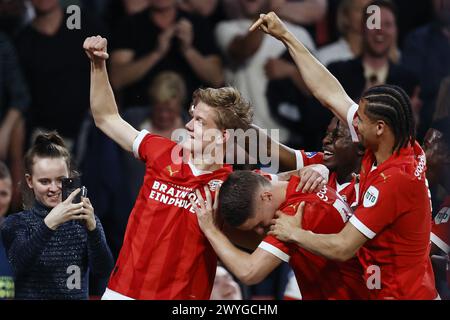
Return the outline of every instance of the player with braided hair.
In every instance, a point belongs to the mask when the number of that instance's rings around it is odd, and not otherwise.
[[[345,261],[356,255],[364,268],[364,275],[371,299],[439,299],[434,283],[434,277],[429,256],[429,247],[431,224],[431,208],[425,176],[426,162],[424,153],[415,140],[414,125],[410,102],[403,90],[394,86],[377,86],[364,93],[358,105],[350,98],[337,80],[289,31],[274,12],[260,15],[260,17],[249,30],[260,29],[283,42],[287,47],[311,93],[326,107],[348,124],[354,141],[361,141],[366,150],[360,171],[359,202],[354,214],[342,230],[335,234],[317,234],[303,229],[301,225],[303,211],[301,206],[294,217],[281,214],[271,227],[269,234],[276,236],[281,241],[294,243],[303,248],[329,259]]]

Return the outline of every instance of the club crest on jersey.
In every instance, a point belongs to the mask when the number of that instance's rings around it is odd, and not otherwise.
[[[376,204],[379,196],[379,190],[373,186],[370,186],[364,195],[363,206],[367,208],[372,207]]]
[[[306,157],[309,159],[314,157],[317,153],[318,152],[305,152]]]
[[[449,221],[450,213],[450,208],[444,207],[438,212],[438,213],[435,218],[435,224],[441,224],[446,223]]]
[[[216,191],[218,187],[220,187],[223,182],[224,181],[218,180],[212,180],[208,182],[208,184],[210,191],[214,192]]]

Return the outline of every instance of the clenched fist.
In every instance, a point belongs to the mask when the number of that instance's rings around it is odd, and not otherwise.
[[[100,36],[94,36],[92,37],[88,37],[84,42],[83,47],[87,55],[92,62],[100,62],[108,59],[109,58],[109,54],[107,52],[107,39]]]

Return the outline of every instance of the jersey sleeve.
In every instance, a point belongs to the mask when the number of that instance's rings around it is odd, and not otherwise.
[[[353,142],[359,142],[359,139],[357,133],[356,128],[354,125],[354,121],[357,115],[356,114],[357,111],[359,107],[358,104],[353,104],[350,108],[347,113],[347,124],[349,128],[351,136]]]
[[[398,197],[402,197],[401,192],[398,187],[401,181],[396,181],[396,179],[390,179],[386,181],[381,180],[372,184],[365,192],[362,196],[361,203],[357,208],[354,214],[350,219],[350,223],[369,239],[373,239],[376,235],[379,232],[387,226],[395,221],[399,212],[397,208],[397,203]]]
[[[135,139],[133,146],[133,152],[135,157],[143,161],[147,164],[150,164],[157,159],[163,154],[175,146],[175,143],[167,138],[152,134],[151,134],[146,130],[142,130]]]
[[[305,206],[302,222],[302,228],[305,230],[309,230],[315,233],[325,234],[338,233],[345,226],[345,220],[340,213],[337,208],[324,203],[320,200],[309,203],[307,202]],[[282,260],[282,261],[289,262],[291,253],[289,245],[272,236],[267,236],[258,247],[274,255]],[[298,208],[296,204],[290,212],[284,212],[288,215],[294,215]]]
[[[281,260],[288,263],[290,259],[290,252],[289,248],[286,244],[279,240],[275,237],[270,235],[265,237],[258,247],[272,254]]]
[[[323,162],[323,153],[319,152],[306,152],[303,150],[295,150],[296,164],[296,170],[299,170],[309,165],[316,164],[322,164]]]
[[[338,208],[333,205],[333,206],[319,202],[314,202],[312,203],[306,203],[304,210],[302,225],[302,229],[311,231],[317,234],[331,234],[340,232],[344,226],[346,221],[345,215],[342,215]]]

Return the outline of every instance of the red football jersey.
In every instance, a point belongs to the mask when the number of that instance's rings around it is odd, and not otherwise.
[[[165,138],[142,131],[136,139],[133,148],[135,155],[146,163],[146,171],[141,189],[129,219],[123,245],[108,285],[109,290],[134,299],[209,299],[213,285],[217,261],[215,252],[198,226],[196,214],[189,201],[190,196],[196,198],[194,190],[207,185],[214,195],[217,185],[222,183],[232,171],[230,165],[213,172],[200,172],[189,163],[182,162],[181,148],[175,143]]]
[[[334,172],[330,174],[328,183],[327,185],[334,189],[349,205],[352,208],[356,207],[358,203],[359,195],[359,184],[354,177],[349,183],[339,184],[337,181],[337,174]]]
[[[303,150],[295,150],[295,154],[297,163],[297,170],[299,170],[306,166],[314,164],[323,164],[323,160],[324,154],[321,152],[306,152]]]
[[[285,262],[289,262],[296,276],[303,299],[367,299],[367,290],[363,280],[362,268],[356,257],[344,263],[329,260],[314,254],[293,244],[284,243],[272,236],[267,236],[259,247],[264,250],[273,254]],[[310,230],[316,233],[327,234],[338,233],[344,226],[348,218],[351,214],[351,210],[335,191],[328,187],[324,187],[320,192],[309,194],[294,191],[299,183],[299,178],[294,176],[290,179],[287,190],[285,202],[279,207],[283,212],[290,215],[295,214],[299,204],[304,200],[307,204],[303,213],[302,227],[306,230]]]
[[[359,185],[355,179],[348,183],[340,184],[337,181],[337,176],[335,172],[331,172],[329,178],[327,185],[338,192],[338,193],[352,208],[357,205],[358,201],[358,197]],[[306,152],[302,150],[296,150],[297,170],[309,165],[316,164],[323,164],[323,160],[324,154],[321,152]]]
[[[358,256],[365,271],[366,282],[371,283],[369,293],[371,299],[434,299],[438,296],[435,286],[430,257],[431,205],[425,177],[426,165],[425,154],[417,143],[413,146],[402,148],[399,154],[395,153],[378,167],[374,167],[375,159],[374,155],[371,151],[367,150],[362,162],[360,177],[360,193],[359,205],[349,222],[369,239],[358,252]],[[356,104],[349,111],[347,119],[352,136],[357,141],[356,131],[353,122],[357,108]]]
[[[450,214],[450,196],[447,196],[437,214],[432,222],[432,226],[431,241],[444,252],[448,253],[447,268],[447,278],[450,289],[450,224],[449,220]]]

